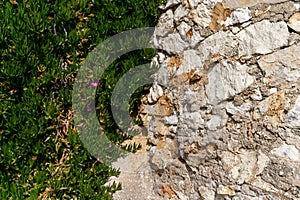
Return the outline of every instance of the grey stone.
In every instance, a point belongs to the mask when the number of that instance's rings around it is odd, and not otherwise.
[[[300,96],[297,97],[299,98],[297,98],[294,106],[293,109],[291,109],[288,113],[286,121],[287,121],[288,125],[295,128],[299,128],[300,126]]]
[[[173,7],[181,3],[181,0],[168,0],[166,4],[167,5],[164,5],[160,6],[160,8],[165,10],[166,9],[172,8]]]
[[[204,4],[210,7],[214,7],[216,4],[216,3],[224,1],[222,0],[203,0],[203,4]]]
[[[188,10],[182,5],[181,5],[177,7],[174,13],[174,18],[175,22],[177,22],[181,20],[182,18],[188,14]]]
[[[272,54],[264,56],[262,58],[258,60],[259,65],[266,75],[264,79],[264,83],[265,82],[272,86],[278,86],[282,84],[286,81],[290,82],[299,80],[300,76],[300,45],[293,45],[293,46],[280,50],[277,51]]]
[[[239,55],[249,57],[254,54],[265,54],[272,53],[274,50],[288,45],[289,32],[287,26],[285,22],[272,23],[267,20],[262,21],[252,25],[241,31],[236,35],[239,39],[240,43]]]
[[[215,55],[220,55],[230,57],[235,55],[236,54],[234,50],[238,46],[238,42],[236,41],[236,37],[229,31],[220,31],[202,41],[198,48],[197,49],[199,53],[204,61],[207,59],[210,54]]]
[[[170,54],[177,54],[181,53],[188,47],[188,43],[187,43],[184,41],[182,39],[179,33],[172,33],[167,36],[168,37],[160,38],[158,42],[159,44],[157,47],[166,51]]]
[[[208,7],[204,4],[199,4],[196,9],[192,9],[189,14],[189,18],[194,21],[197,25],[204,28],[208,27],[211,21],[210,12],[211,14],[211,9],[207,8]]]
[[[224,24],[226,26],[228,26],[239,23],[243,23],[248,21],[252,18],[251,11],[247,8],[238,8],[231,13],[230,17],[226,17],[228,18],[223,22],[221,23]]]
[[[219,185],[217,189],[217,193],[222,195],[235,196],[235,194],[236,194],[234,189],[233,189],[229,186]]]
[[[194,112],[190,113],[183,113],[181,118],[180,118],[186,126],[190,128],[190,129],[197,130],[200,126],[204,124],[204,120],[202,118],[201,114],[198,112]]]
[[[173,32],[174,26],[174,19],[173,21],[174,16],[173,11],[170,9],[163,14],[158,22],[157,26],[155,28],[155,33],[154,33],[156,37],[159,37],[167,35],[169,33]]]
[[[300,3],[294,3],[294,5],[296,9],[296,10],[300,10]]]
[[[279,147],[271,150],[271,154],[273,154],[277,156],[289,159],[293,161],[300,162],[300,154],[298,149],[293,145],[290,145],[284,144]]]
[[[288,22],[288,26],[294,30],[298,33],[300,33],[300,13],[295,13],[295,14],[291,16]]]
[[[213,115],[211,119],[208,121],[207,126],[209,130],[213,130],[213,131],[218,129],[223,128],[221,127],[225,125],[222,122],[222,118],[218,115]]]
[[[199,31],[194,30],[193,28],[192,30],[192,37],[190,39],[189,43],[191,48],[195,48],[196,46],[197,45],[203,40],[206,38],[203,38],[199,32]]]
[[[245,103],[240,106],[235,106],[233,102],[228,102],[226,105],[226,111],[231,114],[233,115],[237,115],[244,116],[249,115],[249,119],[250,117],[250,116],[248,112],[252,109],[252,104],[250,103]]]
[[[239,8],[235,10],[232,13],[233,22],[236,23],[243,23],[248,21],[252,18],[251,11],[247,8]]]
[[[177,29],[179,32],[182,38],[186,38],[187,36],[186,37],[187,32],[192,28],[185,22],[182,22],[177,28]]]
[[[142,153],[136,154],[130,154],[125,158],[121,158],[113,164],[113,167],[118,169],[122,172],[118,178],[110,177],[109,182],[105,184],[108,186],[116,182],[122,184],[122,190],[116,192],[113,196],[115,200],[138,200],[142,195],[144,200],[156,200],[160,198],[156,192],[155,194],[154,185],[155,187],[154,180],[154,175],[149,163],[149,154],[146,152]]]
[[[260,101],[264,98],[263,97],[259,88],[257,88],[253,91],[254,93],[250,96],[252,100],[259,101]]]
[[[224,63],[219,63],[215,66],[212,69],[208,74],[208,83],[206,87],[206,92],[209,102],[214,105],[226,99],[235,95],[236,94],[241,92],[249,86],[254,82],[255,78],[247,73],[247,66],[239,63],[230,63],[222,62]]]
[[[209,189],[209,188],[202,186],[200,187],[199,188],[199,193],[202,198],[206,200],[215,200],[215,193],[214,191]]]
[[[149,103],[153,103],[157,102],[157,101],[163,94],[163,90],[161,86],[160,86],[156,83],[154,83],[152,87],[150,89],[150,93],[148,97],[148,101]]]
[[[251,7],[255,5],[264,3],[268,4],[272,4],[284,2],[289,1],[287,0],[225,0],[224,3],[225,6],[232,8],[238,8]]]
[[[183,55],[182,62],[179,68],[176,72],[177,76],[178,75],[190,72],[190,71],[195,70],[199,71],[203,66],[203,60],[200,56],[198,51],[194,50],[187,50],[183,52]]]
[[[273,94],[277,93],[278,89],[277,91],[277,88],[270,88],[269,93],[270,95]]]
[[[121,162],[128,167],[122,167],[120,178],[125,187],[118,199],[148,199],[152,193],[155,199],[209,199],[230,199],[241,200],[260,199],[289,200],[300,199],[300,130],[300,69],[300,45],[299,35],[293,31],[290,21],[288,30],[287,23],[299,8],[297,3],[285,0],[229,0],[169,0],[156,28],[153,39],[154,47],[162,49],[153,60],[153,64],[157,64],[160,68],[155,75],[155,83],[148,94],[143,96],[139,114],[147,131],[147,137],[142,146],[146,156],[138,157],[130,156]],[[214,23],[224,25],[215,28]]]
[[[175,115],[171,115],[173,116],[167,116],[163,119],[165,119],[165,124],[168,125],[177,125],[178,121],[178,117]]]
[[[231,31],[232,31],[232,33],[236,34],[241,30],[237,27],[233,27]]]
[[[157,83],[161,85],[166,86],[168,85],[170,79],[169,76],[169,68],[168,68],[166,63],[161,63],[160,68],[159,68],[157,73],[155,75]]]
[[[193,8],[197,7],[197,5],[202,1],[200,0],[188,0],[190,6]]]

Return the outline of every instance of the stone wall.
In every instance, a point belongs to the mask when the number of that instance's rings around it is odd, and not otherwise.
[[[116,162],[114,166],[121,169],[120,177],[111,179],[122,182],[123,190],[115,194],[114,199],[171,199],[192,200],[203,199],[207,200],[220,199],[300,199],[300,23],[300,1],[273,0],[170,0],[160,8],[165,10],[157,25],[153,42],[156,48],[162,49],[152,61],[160,66],[155,76],[155,81],[148,95],[142,99],[143,103],[140,109],[140,115],[148,132],[146,136],[135,137],[135,141],[144,142],[142,150]]]

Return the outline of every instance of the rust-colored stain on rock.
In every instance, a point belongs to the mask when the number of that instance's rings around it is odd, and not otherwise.
[[[175,193],[169,185],[165,185],[167,186],[160,186],[160,192],[159,193],[162,197],[162,195],[167,194],[169,199],[170,198],[174,195],[175,195]]]
[[[226,20],[231,14],[231,10],[229,8],[225,8],[223,3],[218,2],[213,9],[211,15],[211,23],[210,23],[208,28],[211,30],[216,31],[222,29],[224,26],[223,27],[222,22]]]
[[[178,68],[182,63],[182,56],[178,55],[174,56],[172,56],[169,61],[167,65],[167,66],[171,67],[175,67]]]

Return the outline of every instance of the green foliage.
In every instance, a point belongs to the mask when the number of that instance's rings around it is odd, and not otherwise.
[[[99,109],[101,123],[104,128],[105,133],[106,133],[111,141],[118,143],[122,142],[126,139],[132,138],[131,136],[126,134],[126,135],[123,134],[115,122],[112,115],[110,108],[111,96],[114,88],[119,79],[130,69],[136,66],[143,64],[149,63],[153,57],[155,52],[151,49],[146,49],[137,51],[124,55],[110,66],[108,67],[103,76],[100,80],[101,85],[98,91],[97,100],[97,109]],[[141,124],[134,111],[138,108],[140,102],[141,96],[147,92],[144,89],[144,87],[140,87],[131,97],[131,100],[129,104],[129,109],[134,120],[137,124]]]
[[[63,199],[111,199],[111,194],[117,190],[121,189],[121,185],[103,186],[109,176],[118,175],[117,171],[101,163],[91,156],[84,148],[73,126],[71,111],[72,93],[72,88],[78,69],[87,55],[97,44],[111,36],[126,30],[142,27],[155,26],[159,13],[158,6],[162,3],[158,0],[98,0],[31,0],[17,1],[0,0],[0,7],[0,87],[0,195],[0,199],[36,199],[40,198]],[[123,141],[126,137],[118,132],[118,127],[114,123],[109,109],[111,92],[118,79],[128,70],[133,67],[148,62],[154,54],[153,50],[141,50],[124,56],[112,65],[101,79],[101,84],[97,97],[98,103],[97,107],[101,113],[104,128],[106,133],[111,134],[111,139],[115,142]],[[137,108],[142,89],[133,95],[130,104],[132,110]],[[139,145],[128,146],[126,150],[133,151],[141,146]]]

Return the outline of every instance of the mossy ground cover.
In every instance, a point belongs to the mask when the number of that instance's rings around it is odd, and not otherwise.
[[[161,0],[29,0],[1,0],[0,6],[0,93],[0,199],[111,199],[111,193],[122,188],[119,184],[108,187],[103,186],[109,176],[117,175],[118,171],[98,161],[83,147],[72,121],[72,89],[77,72],[85,58],[97,44],[118,33],[135,28],[155,26],[159,15],[158,5],[163,4]],[[109,68],[101,79],[97,97],[97,110],[101,115],[101,121],[105,132],[114,135],[118,128],[114,122],[109,107],[112,89],[120,77],[131,68],[140,64],[148,63],[154,54],[154,50],[144,49],[121,57]],[[137,106],[140,93],[136,93],[132,98],[131,106],[132,110]],[[125,138],[116,134],[115,142],[121,142]]]

